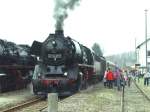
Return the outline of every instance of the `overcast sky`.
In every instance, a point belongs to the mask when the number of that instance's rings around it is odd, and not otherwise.
[[[99,43],[104,52],[104,55],[115,54],[130,51],[135,49],[135,37],[137,41],[137,45],[142,42],[145,38],[145,15],[144,10],[147,9],[149,10],[147,14],[148,18],[148,35],[150,38],[150,0],[81,0],[80,5],[76,7],[73,11],[69,11],[68,17],[65,21],[64,26],[64,32],[66,36],[70,36],[81,43],[89,47],[91,47],[95,41],[96,42]],[[53,33],[55,30],[55,21],[53,18],[54,0],[0,0],[0,38],[15,42],[18,44],[27,44],[31,45],[34,40],[43,41],[48,37],[49,33]]]

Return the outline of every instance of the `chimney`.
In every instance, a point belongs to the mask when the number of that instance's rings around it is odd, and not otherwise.
[[[64,31],[62,30],[55,30],[55,35],[62,36],[64,36]]]

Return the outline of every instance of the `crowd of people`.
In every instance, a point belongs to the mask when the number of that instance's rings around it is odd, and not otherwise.
[[[117,90],[120,91],[122,86],[128,85],[126,86],[130,87],[131,83],[131,79],[133,79],[136,83],[136,81],[139,82],[140,80],[140,78],[144,78],[144,85],[147,86],[150,84],[150,72],[148,70],[144,71],[146,72],[142,74],[141,72],[135,70],[135,71],[130,70],[132,71],[127,70],[129,71],[125,70],[122,70],[116,67],[114,71],[111,70],[111,68],[108,68],[105,72],[103,80],[104,84],[104,86],[109,88],[113,88],[114,86],[117,87]]]
[[[130,86],[132,74],[132,72],[124,71],[126,70],[123,71],[116,67],[114,71],[113,71],[109,68],[105,71],[104,78],[103,77],[104,85],[104,86],[109,88],[113,88],[113,86],[117,87],[117,90],[120,91],[122,86],[128,85],[129,86]]]
[[[150,81],[150,73],[148,69],[146,69],[145,72],[141,73],[140,71],[135,72],[133,75],[135,77],[133,77],[135,82],[140,82],[140,78],[143,78],[144,80],[144,85],[147,86],[149,85]]]

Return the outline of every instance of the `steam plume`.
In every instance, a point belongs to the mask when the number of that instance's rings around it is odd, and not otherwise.
[[[79,5],[79,1],[81,0],[54,0],[55,2],[54,13],[54,17],[56,21],[55,28],[56,26],[56,30],[63,30],[64,21],[68,16],[68,12],[66,11],[71,10],[73,10],[75,6]]]

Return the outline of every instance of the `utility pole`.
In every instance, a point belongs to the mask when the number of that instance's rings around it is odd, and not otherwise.
[[[137,56],[136,43],[136,37],[135,40],[135,59],[136,63],[135,61],[136,65],[138,63],[137,58],[138,60]]]
[[[146,52],[145,50],[146,54],[146,71],[147,69],[147,11],[149,10],[145,9],[144,12],[145,10],[145,46]]]

